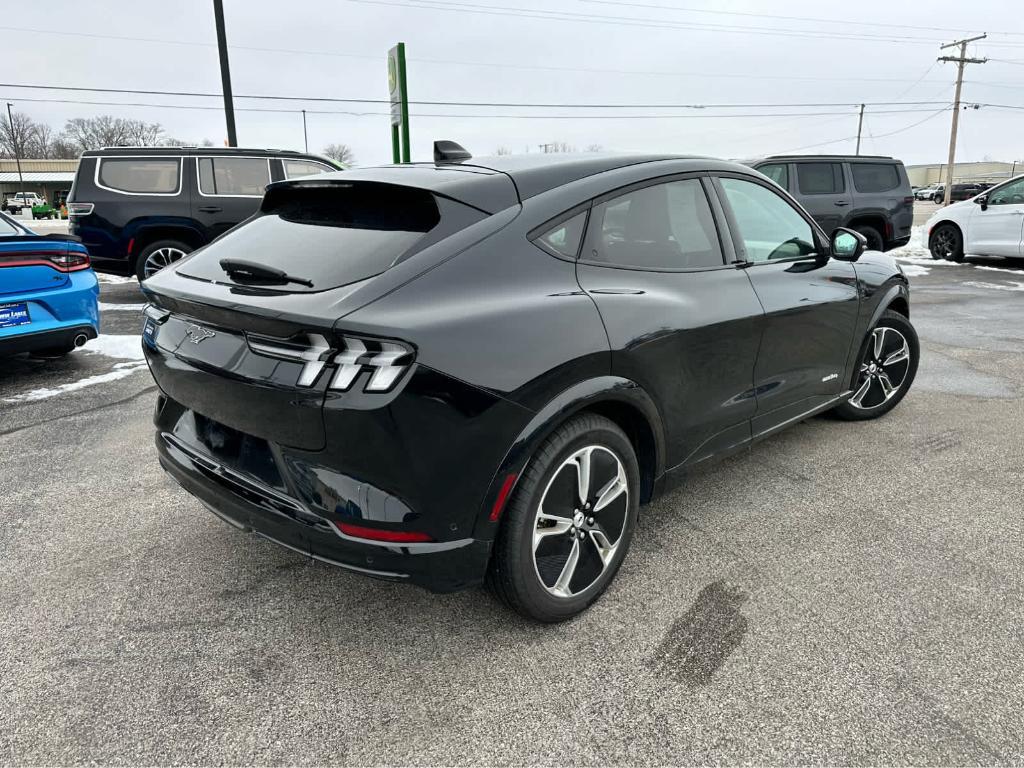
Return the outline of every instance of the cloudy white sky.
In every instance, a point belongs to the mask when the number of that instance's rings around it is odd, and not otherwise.
[[[293,3],[224,0],[234,93],[351,99],[387,99],[385,52],[399,39],[407,44],[411,100],[548,104],[763,105],[695,109],[597,107],[593,109],[412,105],[413,158],[428,159],[434,138],[454,138],[479,156],[502,147],[521,153],[552,141],[630,151],[659,151],[739,157],[786,151],[852,152],[857,128],[856,103],[867,102],[862,152],[896,155],[908,163],[941,162],[946,157],[950,112],[936,113],[952,101],[956,65],[935,63],[941,43],[972,33],[989,32],[989,39],[969,47],[969,53],[992,61],[968,67],[963,97],[972,103],[1022,106],[1017,110],[985,106],[962,113],[958,160],[1024,159],[1024,23],[1019,0],[932,0],[912,3],[877,0],[827,4],[810,0],[549,0],[299,0]],[[49,0],[8,5],[0,25],[4,83],[204,92],[220,92],[212,0]],[[360,165],[390,160],[390,136],[386,105],[296,101],[272,102],[236,99],[239,145],[302,149],[301,109],[306,107],[311,151],[335,141],[351,145]],[[218,99],[30,90],[3,85],[0,99],[58,128],[69,118],[107,113],[159,122],[176,138],[223,142],[226,133]],[[118,106],[43,102],[30,99],[118,102]],[[244,106],[291,112],[241,112]],[[171,108],[184,105],[210,107],[205,110]]]

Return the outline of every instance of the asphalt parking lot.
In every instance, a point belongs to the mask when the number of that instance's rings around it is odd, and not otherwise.
[[[405,586],[375,582],[316,563],[227,527],[167,479],[156,462],[150,418],[156,394],[138,347],[142,297],[133,281],[104,281],[101,338],[60,362],[14,358],[0,366],[0,763],[494,763],[1020,763],[1024,756],[1022,462],[1024,454],[1024,262],[974,258],[962,265],[932,261],[916,242],[902,254],[912,285],[912,317],[924,344],[915,388],[893,413],[877,422],[847,423],[817,417],[692,478],[684,487],[644,510],[630,554],[609,593],[591,611],[562,626],[537,626],[511,615],[481,590],[439,597]]]

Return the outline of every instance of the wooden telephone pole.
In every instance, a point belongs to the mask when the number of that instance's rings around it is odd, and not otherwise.
[[[986,33],[975,37],[956,41],[942,46],[940,49],[945,49],[957,46],[961,47],[959,57],[949,56],[938,57],[937,62],[954,62],[958,63],[958,69],[954,100],[952,122],[946,175],[944,204],[949,205],[951,197],[953,182],[953,174],[959,115],[961,104],[961,94],[963,75],[965,65],[970,63],[985,64],[988,59],[966,58],[966,47],[968,43],[986,38]]]

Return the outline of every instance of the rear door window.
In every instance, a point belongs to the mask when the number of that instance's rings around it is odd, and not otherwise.
[[[798,182],[801,193],[807,195],[839,194],[845,191],[842,169],[841,163],[826,163],[802,162],[796,164]]]
[[[779,164],[769,164],[758,167],[757,170],[769,178],[784,189],[788,190],[788,166],[784,163]]]
[[[851,167],[854,186],[857,192],[865,193],[889,191],[898,188],[901,184],[897,167],[892,163],[868,163],[852,162]]]
[[[222,157],[198,157],[199,187],[201,194],[208,196],[229,196],[262,197],[266,187],[270,182],[270,170],[268,158]]]
[[[107,157],[99,160],[96,180],[98,185],[114,191],[131,194],[152,194],[175,195],[180,191],[180,158]]]
[[[307,160],[295,160],[283,159],[284,174],[286,179],[291,179],[331,172],[338,170],[329,167],[321,163]]]
[[[291,292],[313,292],[331,289],[374,277],[420,249],[487,216],[480,211],[422,189],[370,182],[277,189],[266,197],[260,215],[233,229],[183,263],[178,272],[188,277],[228,284],[253,285],[229,275],[219,263],[225,259],[241,260],[278,270],[311,283],[265,284],[260,288]]]

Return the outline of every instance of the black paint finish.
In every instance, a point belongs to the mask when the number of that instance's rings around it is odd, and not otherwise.
[[[873,321],[887,305],[909,313],[907,281],[890,258],[872,252],[854,264],[829,258],[825,235],[816,229],[820,252],[805,258],[754,265],[737,263],[734,233],[713,188],[717,173],[764,181],[757,173],[736,164],[698,158],[545,161],[522,159],[358,171],[358,180],[417,185],[438,196],[454,195],[490,215],[411,255],[376,277],[324,291],[251,290],[187,278],[173,265],[142,284],[149,300],[171,314],[146,326],[146,358],[163,395],[155,417],[161,462],[180,483],[225,519],[316,557],[375,576],[406,580],[440,591],[480,583],[500,521],[490,519],[501,488],[521,473],[537,447],[559,424],[581,410],[593,409],[617,421],[634,442],[640,461],[644,501],[696,463],[726,455],[787,424],[842,401],[848,395],[857,353]],[[640,182],[681,177],[700,179],[708,193],[724,253],[721,266],[671,271],[624,269],[556,257],[529,239],[568,212],[586,211],[592,199]],[[249,345],[254,333],[294,342],[319,333],[338,351],[348,338],[401,341],[415,358],[387,393],[365,392],[366,372],[344,393],[327,388],[339,365],[328,352],[324,370],[311,386],[297,385],[301,362],[265,357]],[[365,541],[339,533],[342,523],[424,535],[429,541],[397,544]],[[187,336],[189,325],[210,330],[216,337],[196,343]]]

